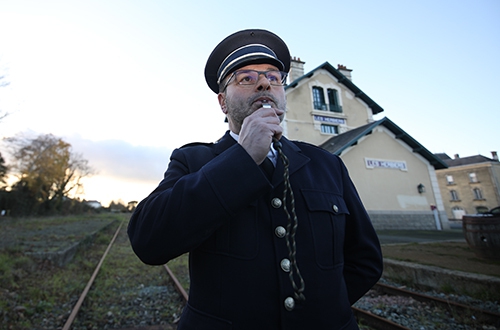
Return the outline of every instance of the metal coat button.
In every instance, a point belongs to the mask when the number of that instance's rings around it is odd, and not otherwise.
[[[275,209],[276,207],[276,209],[281,207],[282,205],[282,201],[278,198],[273,198],[271,202],[271,204]]]
[[[333,205],[333,209],[336,214],[338,211],[338,206],[337,205]]]
[[[295,302],[293,298],[291,297],[287,297],[284,302],[284,307],[285,305],[286,310],[291,311],[293,310],[295,306]]]
[[[291,265],[290,260],[285,258],[281,261],[280,265],[283,271],[288,272],[290,271],[290,267]]]
[[[286,233],[286,229],[284,227],[280,226],[279,226],[275,228],[275,233],[278,238],[282,238],[285,237]]]

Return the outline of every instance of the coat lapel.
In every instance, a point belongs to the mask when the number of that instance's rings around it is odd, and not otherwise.
[[[231,136],[227,130],[226,134],[215,143],[215,150],[214,148],[215,155],[219,155],[220,154],[235,144],[236,144],[236,142]]]
[[[310,160],[307,156],[303,155],[299,147],[294,144],[284,137],[281,138],[282,148],[284,153],[287,157],[289,161],[289,174],[291,175],[302,167],[310,161]],[[220,154],[235,144],[237,143],[230,135],[228,130],[225,135],[215,143],[214,148],[215,156]],[[283,176],[284,170],[284,166],[279,154],[275,171],[274,172],[272,184],[276,186],[284,180]]]
[[[282,137],[280,141],[282,144],[283,153],[286,155],[289,161],[289,174],[290,176],[301,168],[310,161],[310,158],[302,154],[301,149],[287,139]],[[278,154],[278,159],[277,163],[276,170],[273,177],[273,185],[276,185],[280,183],[284,180],[283,176],[284,170],[284,165],[282,159]]]

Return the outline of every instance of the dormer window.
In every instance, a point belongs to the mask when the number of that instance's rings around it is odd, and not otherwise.
[[[324,88],[317,86],[312,87],[313,99],[313,106],[315,110],[328,111],[338,113],[342,113],[342,108],[339,101],[338,90],[331,88],[327,88],[328,105],[325,100]]]
[[[322,87],[315,86],[312,88],[313,94],[313,99],[314,109],[319,110],[327,110],[327,106],[325,102],[324,91]]]
[[[327,89],[328,98],[329,102],[329,111],[340,113],[342,113],[342,108],[339,103],[338,96],[338,91],[335,89]]]

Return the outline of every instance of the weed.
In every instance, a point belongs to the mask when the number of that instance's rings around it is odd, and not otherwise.
[[[189,285],[190,287],[189,278],[189,265],[188,267],[189,256],[188,254],[184,254],[170,261],[167,265],[176,276],[180,282],[183,288],[189,293]]]
[[[440,287],[441,292],[442,292],[446,294],[452,294],[456,293],[456,291],[454,287],[450,284],[445,284]]]
[[[12,287],[14,283],[14,277],[13,279],[12,269],[14,262],[10,255],[4,253],[0,253],[0,287]]]

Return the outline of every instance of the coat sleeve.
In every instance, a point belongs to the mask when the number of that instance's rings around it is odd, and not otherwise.
[[[134,252],[144,263],[155,265],[163,264],[180,255],[196,248],[241,208],[257,198],[270,185],[263,173],[252,159],[240,145],[235,144],[216,157],[210,152],[209,158],[205,149],[201,154],[194,148],[176,149],[172,154],[168,168],[161,183],[150,195],[140,202],[131,217],[128,227],[128,234]]]
[[[369,217],[349,176],[344,164],[342,162],[344,198],[350,213],[347,219],[344,246],[344,277],[346,284],[350,303],[353,304],[360,298],[378,281],[382,274],[383,266],[383,260],[379,240]]]

